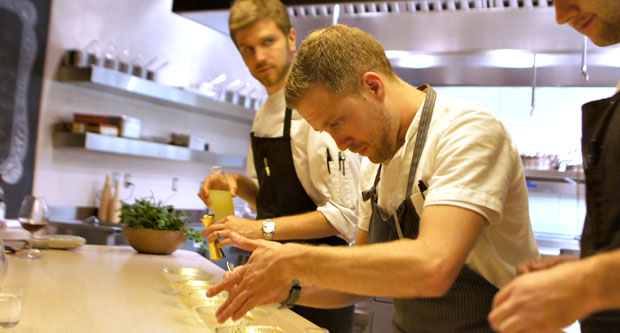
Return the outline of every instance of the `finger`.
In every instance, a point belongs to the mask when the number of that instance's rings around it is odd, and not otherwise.
[[[229,238],[224,238],[217,242],[216,246],[219,248],[222,248],[233,244],[232,243]]]
[[[260,247],[263,241],[261,240],[251,240],[242,236],[236,232],[232,232],[229,237],[229,238],[234,245],[238,247],[247,251],[254,251],[256,248]]]
[[[243,276],[244,270],[243,265],[237,267],[234,271],[227,275],[219,282],[212,287],[208,289],[206,294],[208,297],[212,297],[218,294],[222,291],[227,290],[230,292],[241,280]]]
[[[506,333],[522,333],[533,332],[534,330],[528,330],[530,319],[526,320],[521,319],[517,316],[510,316],[502,320],[496,328],[499,332]],[[536,330],[535,332],[541,332]]]
[[[507,300],[510,296],[512,288],[510,283],[498,291],[495,295],[493,301],[493,309],[494,309],[500,306],[507,301]]]
[[[208,187],[209,181],[209,176],[206,176],[203,182],[201,189],[199,193],[199,196],[206,205],[209,206],[211,205],[211,201],[209,197],[209,191]]]
[[[230,174],[226,174],[229,185],[229,190],[231,194],[232,197],[236,197],[237,194],[238,186],[237,182],[234,176]]]
[[[518,265],[517,268],[517,274],[520,275],[525,274],[531,272],[530,265],[529,267],[529,262],[527,263],[523,263]]]
[[[235,322],[235,320],[239,320],[241,318],[248,312],[254,308],[258,305],[255,301],[253,301],[254,297],[249,297],[237,311],[232,315],[232,318]]]
[[[227,300],[220,308],[216,313],[216,317],[220,323],[221,323],[238,311],[238,310],[246,301],[249,295],[245,288],[241,288],[240,286],[235,286],[232,291],[229,291],[229,296]]]
[[[202,191],[198,192],[198,196],[204,204],[208,206],[210,205],[210,201],[207,194],[206,196]]]

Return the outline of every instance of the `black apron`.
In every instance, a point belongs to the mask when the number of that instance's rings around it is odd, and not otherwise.
[[[448,293],[442,297],[436,298],[394,298],[395,313],[392,322],[393,332],[493,332],[487,320],[487,316],[490,311],[494,295],[499,290],[479,274],[464,265]],[[409,174],[406,199],[397,207],[396,212],[403,237],[417,239],[420,219],[411,200],[414,178],[424,146],[434,107],[436,94],[429,85],[423,108],[419,127],[414,148],[414,153]],[[373,187],[363,193],[363,200],[371,199],[372,210],[369,231],[369,243],[375,243],[386,242],[398,239],[398,226],[394,217],[378,205],[377,185],[380,179],[381,167],[379,166]]]
[[[317,210],[317,206],[305,191],[297,176],[292,153],[290,133],[292,110],[286,107],[283,135],[282,137],[258,137],[251,133],[251,141],[255,168],[259,184],[259,190],[257,198],[257,219],[273,218],[300,214]],[[354,306],[337,309],[319,309],[300,306],[294,306],[292,310],[319,326],[326,328],[333,333],[352,331]],[[336,236],[317,239],[294,240],[295,242],[311,244],[342,245],[349,245],[346,241]]]
[[[620,93],[616,93],[613,97],[597,101],[589,102],[582,107],[582,149],[586,182],[586,201],[587,213],[581,240],[581,254],[582,258],[588,257],[595,254],[620,248],[620,154],[618,150],[620,146]],[[620,332],[620,310],[598,312],[581,322],[582,332]]]

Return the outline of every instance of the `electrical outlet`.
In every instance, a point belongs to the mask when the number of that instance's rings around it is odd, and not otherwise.
[[[173,177],[172,182],[172,190],[173,192],[177,192],[178,190],[178,179],[177,177]]]
[[[115,183],[119,181],[120,177],[120,173],[115,171],[115,172],[112,173],[112,185],[113,187]]]
[[[131,181],[131,175],[129,173],[125,173],[124,176],[124,182],[123,184],[124,188],[128,188],[134,185]]]

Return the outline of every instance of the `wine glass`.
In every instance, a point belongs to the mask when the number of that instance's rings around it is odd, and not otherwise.
[[[18,220],[24,229],[28,231],[32,234],[46,226],[47,222],[48,209],[45,201],[43,198],[27,195],[22,202],[18,214]],[[35,255],[31,248],[30,242],[26,242],[26,248],[18,254],[18,257],[29,259],[38,259],[42,257]]]

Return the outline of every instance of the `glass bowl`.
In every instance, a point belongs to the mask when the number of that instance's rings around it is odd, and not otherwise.
[[[168,281],[198,280],[205,281],[211,281],[214,276],[210,273],[204,270],[196,268],[184,267],[178,268],[164,268],[162,272],[165,277]]]
[[[245,326],[252,321],[245,316],[236,321],[232,321],[230,317],[223,323],[218,323],[215,315],[220,305],[201,305],[193,308],[194,311],[197,317],[198,321],[202,323],[213,330],[217,332],[219,328],[229,328],[232,330],[226,330],[221,332],[238,332],[234,330],[232,331],[233,327],[239,329]],[[244,332],[242,329],[240,332]]]

